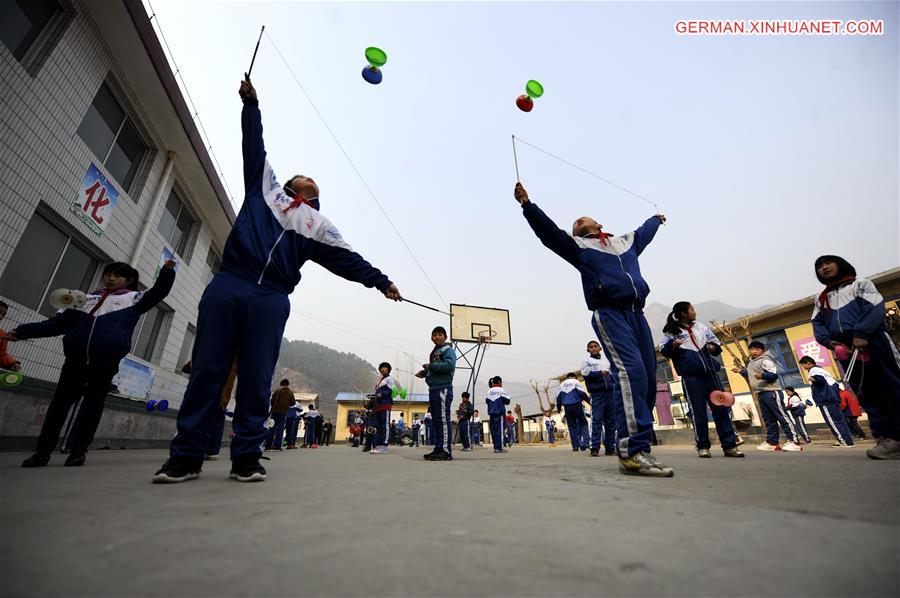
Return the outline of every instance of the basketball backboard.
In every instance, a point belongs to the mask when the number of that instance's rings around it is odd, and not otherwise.
[[[509,319],[509,311],[504,309],[489,308],[456,304],[450,304],[451,325],[450,340],[455,342],[472,343],[480,343],[480,337],[490,336],[492,344],[511,345],[511,339]]]

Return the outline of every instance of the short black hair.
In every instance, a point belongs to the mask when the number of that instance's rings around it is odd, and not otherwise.
[[[283,379],[280,381],[280,385],[283,386],[288,386],[290,385],[290,381],[287,379]]]
[[[114,262],[105,266],[102,272],[102,275],[111,274],[121,276],[129,280],[129,282],[126,286],[127,289],[134,291],[139,290],[138,284],[139,280],[139,272],[129,264],[122,262]]]
[[[799,361],[799,363],[804,364],[809,364],[816,365],[816,360],[811,357],[807,355],[807,356],[802,357]]]
[[[379,372],[382,368],[387,368],[389,373],[392,371],[392,366],[387,362],[382,362],[378,367]]]
[[[470,393],[466,391],[465,391],[461,393],[462,398],[463,397],[470,398]]]
[[[785,391],[796,392],[794,387],[792,386],[786,386],[785,389]]]
[[[569,379],[573,378],[577,378],[577,374],[574,372],[570,372],[566,374],[566,378]]]
[[[491,384],[502,383],[502,378],[499,376],[494,376],[491,380]]]
[[[749,348],[752,349],[757,348],[755,349],[765,350],[765,346],[762,342],[758,341],[754,341],[749,344]]]
[[[9,305],[3,301],[1,299],[0,301],[0,308],[9,308]]]
[[[438,326],[434,327],[431,334],[440,333],[446,337],[447,335],[446,329],[442,326]]]
[[[599,341],[595,340],[591,339],[593,340],[588,341],[587,346],[590,346],[590,344],[595,343],[600,344]]]

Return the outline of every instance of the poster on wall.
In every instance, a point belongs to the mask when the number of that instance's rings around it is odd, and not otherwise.
[[[83,177],[80,189],[80,193],[72,205],[72,211],[78,215],[97,235],[104,235],[113,211],[119,199],[119,192],[92,162]]]
[[[127,357],[120,360],[119,371],[112,381],[114,387],[112,394],[139,400],[148,400],[154,379],[154,368]]]
[[[798,360],[804,356],[808,356],[815,360],[817,365],[823,367],[833,366],[832,362],[831,355],[827,348],[819,344],[813,336],[807,338],[797,339],[793,341],[793,348]]]
[[[165,263],[169,260],[175,261],[175,271],[178,272],[180,264],[177,260],[175,255],[168,247],[164,246],[162,251],[161,256],[154,274],[154,282],[158,277],[159,273]]]

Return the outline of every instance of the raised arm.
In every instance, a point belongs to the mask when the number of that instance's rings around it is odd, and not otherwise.
[[[655,236],[660,225],[665,222],[665,216],[660,214],[652,217],[647,220],[639,227],[634,232],[634,246],[639,256],[652,240]]]
[[[24,340],[32,338],[40,338],[57,336],[67,333],[78,322],[77,315],[77,310],[71,309],[67,309],[58,313],[46,321],[20,325],[8,335],[16,340]]]
[[[570,263],[577,266],[579,250],[578,246],[574,239],[564,231],[558,228],[556,224],[539,208],[529,200],[527,193],[520,183],[517,183],[514,192],[515,199],[521,204],[523,213],[527,221],[543,245]]]
[[[140,294],[135,307],[139,313],[143,314],[147,312],[159,303],[168,295],[172,288],[175,278],[174,262],[170,259],[160,270],[159,274],[155,283],[150,289]]]
[[[263,139],[263,129],[256,91],[245,74],[245,79],[241,82],[239,94],[243,102],[243,108],[241,116],[242,134],[242,145],[245,191],[261,187],[266,154]]]

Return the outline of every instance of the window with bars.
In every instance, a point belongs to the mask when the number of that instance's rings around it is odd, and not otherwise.
[[[761,342],[772,355],[778,363],[778,369],[779,381],[782,387],[788,386],[792,386],[796,388],[806,385],[799,372],[799,368],[794,354],[789,341],[784,331],[778,331],[766,335],[754,336],[752,340]]]
[[[175,189],[173,187],[158,224],[158,230],[173,251],[186,260],[189,253],[189,246],[194,228],[197,223]]]
[[[222,260],[216,252],[214,248],[210,246],[206,259],[206,264],[208,268],[207,274],[205,278],[205,284],[208,284],[219,270],[221,266]]]
[[[78,129],[78,134],[98,159],[118,182],[125,191],[129,191],[144,156],[148,149],[140,137],[133,122],[114,95],[108,84],[104,82],[99,89],[87,111]]]
[[[96,276],[100,261],[67,234],[36,212],[27,225],[0,279],[0,294],[47,317],[53,316],[57,311],[49,302],[50,291],[59,288],[78,289],[87,292]]]
[[[75,15],[75,11],[69,0],[0,0],[0,43],[6,46],[14,57],[33,77],[52,52],[68,25]]]
[[[196,329],[193,325],[188,324],[185,334],[180,352],[178,361],[176,365],[176,371],[181,372],[182,367],[191,360],[192,351],[196,336]]]
[[[141,316],[133,332],[131,354],[149,363],[155,363],[157,345],[162,335],[164,325],[171,310],[159,304]]]

